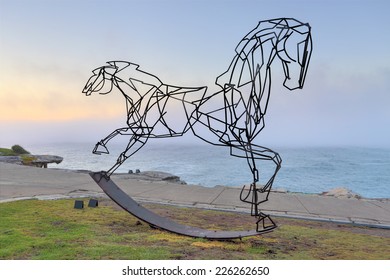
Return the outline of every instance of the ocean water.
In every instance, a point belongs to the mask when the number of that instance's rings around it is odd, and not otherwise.
[[[274,182],[274,188],[282,188],[292,192],[315,193],[320,193],[336,187],[345,187],[366,198],[390,198],[390,149],[378,148],[333,147],[315,148],[274,148],[281,156],[283,160],[282,166]],[[131,170],[139,169],[143,171],[151,170],[168,172],[178,176],[189,184],[195,184],[210,187],[220,185],[240,187],[251,182],[252,177],[245,159],[230,156],[227,148],[208,145],[190,144],[161,144],[149,143],[132,157],[127,160],[116,172],[127,172]],[[50,154],[65,157],[60,165],[52,164],[48,168],[86,169],[94,171],[107,170],[116,162],[116,158],[126,144],[113,144],[110,148],[110,155],[95,155],[91,152],[95,144],[91,143],[70,143],[66,144],[35,145],[25,148],[36,154]],[[259,160],[260,183],[273,173],[274,166]]]

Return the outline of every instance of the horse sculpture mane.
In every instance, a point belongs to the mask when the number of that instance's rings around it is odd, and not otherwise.
[[[227,70],[215,79],[215,84],[221,89],[216,92],[209,93],[206,86],[198,87],[184,87],[166,84],[156,76],[141,70],[137,64],[125,61],[113,61],[94,70],[83,91],[87,95],[96,92],[107,94],[116,88],[126,99],[127,119],[127,126],[117,129],[96,144],[93,152],[97,154],[108,153],[107,143],[119,134],[131,136],[128,145],[119,156],[116,163],[103,175],[108,181],[111,174],[125,161],[145,145],[148,140],[154,138],[178,137],[190,131],[199,138],[213,145],[229,147],[231,156],[245,158],[251,171],[253,183],[242,188],[240,199],[251,204],[251,214],[257,218],[257,231],[264,231],[266,220],[275,226],[270,217],[260,211],[259,205],[267,200],[275,177],[281,165],[280,155],[268,148],[258,145],[253,142],[264,127],[264,119],[269,101],[271,86],[271,66],[277,57],[283,65],[285,79],[283,85],[291,91],[303,87],[311,54],[312,45],[310,25],[293,19],[281,18],[261,22],[241,40],[235,49],[235,54]],[[274,174],[259,185],[260,175],[257,166],[258,159],[274,164]],[[211,133],[206,137],[201,133],[205,128]],[[182,119],[185,123],[178,123],[177,119]]]

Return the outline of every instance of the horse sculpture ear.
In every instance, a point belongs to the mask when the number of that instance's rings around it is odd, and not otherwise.
[[[125,61],[111,61],[107,62],[109,65],[116,69],[117,73],[118,72],[126,68],[130,65],[130,63]]]

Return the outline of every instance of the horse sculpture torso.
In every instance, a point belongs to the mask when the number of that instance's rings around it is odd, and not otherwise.
[[[242,187],[241,200],[252,204],[252,215],[258,216],[258,227],[267,216],[260,212],[257,205],[267,200],[274,179],[281,163],[281,158],[272,150],[252,143],[255,138],[264,127],[264,119],[269,101],[271,85],[271,65],[276,57],[280,58],[284,68],[285,80],[284,85],[289,89],[302,88],[306,74],[311,52],[310,26],[293,19],[276,19],[261,22],[239,42],[236,48],[236,53],[227,71],[217,77],[216,82],[220,90],[211,94],[207,93],[207,87],[179,87],[165,84],[155,76],[139,69],[138,65],[123,61],[113,61],[104,66],[94,70],[94,74],[89,80],[83,91],[89,96],[92,92],[109,93],[114,88],[118,89],[126,99],[127,119],[127,126],[115,130],[95,146],[94,153],[109,153],[106,144],[118,134],[130,136],[129,143],[112,168],[106,172],[109,177],[124,161],[136,152],[151,138],[174,137],[181,136],[190,130],[198,137],[211,144],[229,147],[231,155],[245,158],[253,175],[253,183],[248,187]],[[255,185],[259,180],[259,174],[256,164],[256,160],[267,160],[275,164],[275,173],[261,186]],[[201,132],[206,128],[211,133],[206,138]]]

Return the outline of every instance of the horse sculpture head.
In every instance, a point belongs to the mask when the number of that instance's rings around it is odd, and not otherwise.
[[[304,83],[311,55],[312,49],[311,28],[309,24],[300,22],[294,19],[284,19],[285,28],[282,31],[279,36],[279,41],[277,42],[276,49],[277,56],[281,59],[283,66],[285,77],[283,85],[290,90],[299,89],[303,88]]]
[[[283,66],[285,77],[283,85],[290,90],[298,89],[303,87],[308,67],[312,49],[311,28],[309,24],[300,22],[294,19],[280,18],[270,20],[262,21],[239,42],[235,50],[236,54],[233,59],[227,71],[226,71],[216,78],[216,84],[223,88],[234,85],[236,89],[246,85],[251,85],[251,88],[262,89],[260,94],[263,95],[263,91],[268,89],[267,84],[269,85],[271,77],[271,65],[278,56]],[[254,86],[259,79],[262,86]]]
[[[107,62],[108,65],[97,68],[92,71],[93,75],[89,79],[86,84],[82,92],[89,96],[94,92],[98,92],[100,94],[109,94],[112,90],[114,85],[118,82],[115,80],[115,76],[117,73],[130,65],[131,64],[127,62],[117,61],[113,61],[111,62]]]

